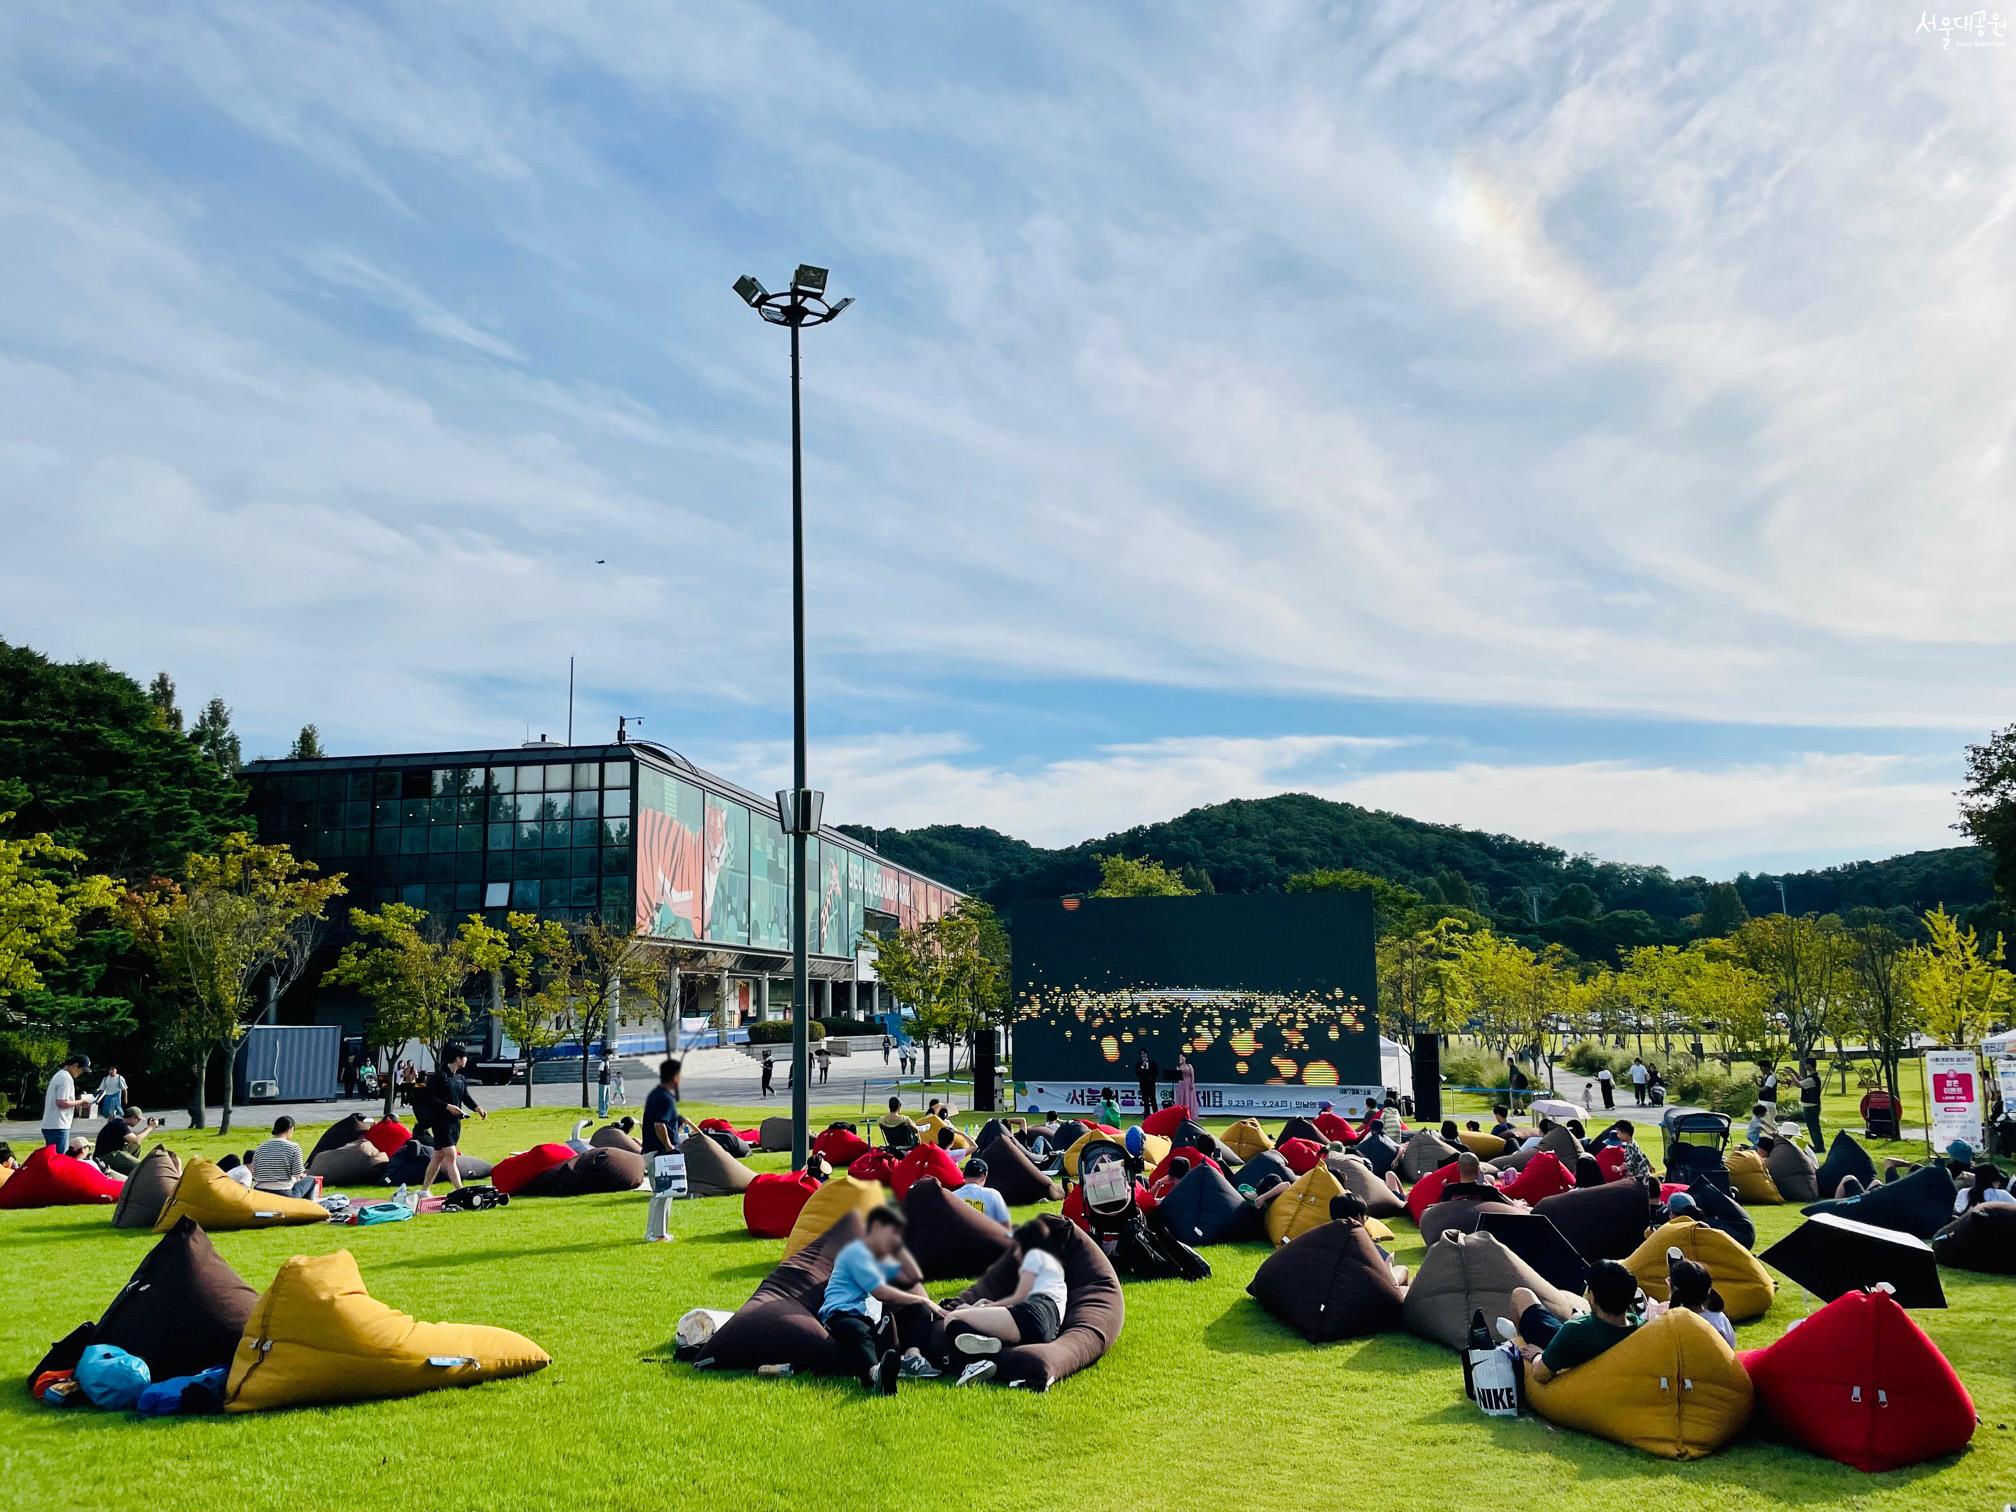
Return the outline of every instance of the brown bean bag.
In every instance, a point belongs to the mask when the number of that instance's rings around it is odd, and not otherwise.
[[[911,1186],[902,1203],[907,1221],[906,1245],[927,1281],[974,1277],[983,1273],[1010,1247],[1009,1230],[970,1204],[956,1197],[934,1178],[922,1178]]]
[[[328,1151],[346,1146],[364,1138],[372,1125],[372,1119],[363,1113],[353,1113],[335,1122],[324,1130],[307,1154],[311,1171],[314,1158]]]
[[[1579,1188],[1543,1199],[1533,1210],[1549,1218],[1585,1260],[1624,1259],[1634,1251],[1650,1225],[1651,1203],[1645,1187],[1635,1180],[1621,1180],[1593,1188]]]
[[[770,1117],[762,1120],[758,1129],[757,1149],[764,1152],[789,1152],[793,1147],[793,1121],[787,1117]]]
[[[1818,1165],[1813,1155],[1793,1140],[1777,1139],[1765,1161],[1772,1183],[1786,1202],[1803,1204],[1818,1201],[1822,1198],[1818,1188]]]
[[[635,1137],[613,1123],[593,1132],[589,1139],[590,1148],[609,1148],[637,1154],[643,1154],[643,1147]]]
[[[1053,1233],[1066,1275],[1067,1303],[1059,1338],[1047,1344],[1024,1344],[1006,1348],[997,1357],[996,1384],[1042,1390],[1099,1360],[1116,1343],[1124,1326],[1125,1303],[1121,1285],[1112,1265],[1094,1240],[1057,1215],[1044,1215],[1037,1220]],[[991,1302],[1011,1294],[1017,1283],[1020,1263],[1012,1250],[995,1263],[980,1280],[958,1295],[962,1302]],[[941,1341],[936,1353],[945,1353]]]
[[[141,1158],[139,1166],[128,1178],[114,1206],[113,1227],[152,1229],[173,1195],[182,1175],[182,1162],[172,1149],[157,1144]]]
[[[1420,1234],[1426,1243],[1432,1246],[1447,1232],[1477,1233],[1483,1215],[1488,1212],[1517,1214],[1527,1211],[1504,1202],[1457,1198],[1434,1203],[1424,1212],[1418,1226]]]
[[[155,1243],[95,1324],[85,1324],[55,1346],[35,1371],[73,1369],[85,1346],[99,1344],[121,1349],[146,1362],[155,1381],[229,1364],[258,1295],[216,1252],[204,1230],[186,1217]]]
[[[389,1161],[384,1152],[361,1137],[350,1144],[319,1150],[308,1163],[308,1174],[321,1177],[327,1185],[354,1186],[380,1183]]]
[[[1414,1132],[1402,1146],[1398,1161],[1402,1179],[1410,1185],[1436,1169],[1456,1159],[1460,1152],[1458,1147],[1443,1139],[1437,1131],[1424,1129]]]
[[[1369,1216],[1383,1220],[1404,1216],[1406,1212],[1405,1200],[1393,1192],[1373,1171],[1369,1164],[1358,1156],[1332,1151],[1326,1159],[1326,1165],[1346,1190],[1359,1198],[1365,1205]]]
[[[864,1221],[858,1213],[848,1213],[819,1237],[792,1254],[770,1272],[743,1305],[717,1329],[695,1363],[703,1367],[749,1370],[772,1364],[789,1364],[797,1370],[830,1375],[852,1375],[852,1365],[843,1357],[817,1316],[839,1250],[864,1234]]]
[[[680,1153],[685,1157],[688,1192],[694,1198],[739,1195],[747,1190],[756,1173],[703,1135],[690,1135],[679,1146]]]
[[[1587,1309],[1580,1299],[1556,1288],[1489,1234],[1457,1232],[1430,1247],[1414,1275],[1403,1305],[1402,1320],[1409,1332],[1456,1350],[1466,1348],[1473,1313],[1482,1311],[1488,1325],[1499,1316],[1516,1317],[1510,1297],[1516,1287],[1530,1288],[1549,1311],[1564,1319]]]
[[[1571,1171],[1575,1168],[1578,1158],[1586,1152],[1580,1141],[1564,1125],[1557,1125],[1542,1136],[1538,1149],[1555,1155]]]
[[[1520,1171],[1539,1151],[1537,1147],[1530,1150],[1524,1149],[1519,1146],[1513,1146],[1492,1160],[1491,1164],[1497,1172]]]
[[[1314,1228],[1269,1256],[1257,1270],[1246,1290],[1271,1313],[1314,1343],[1374,1334],[1400,1326],[1403,1296],[1387,1263],[1361,1224],[1333,1221]]]
[[[556,1169],[558,1190],[550,1195],[574,1196],[635,1191],[645,1183],[645,1159],[641,1154],[607,1147],[593,1149]],[[549,1195],[537,1189],[541,1183],[535,1181],[525,1195]]]
[[[1063,1199],[1062,1186],[1040,1170],[1024,1146],[1013,1138],[1003,1135],[989,1142],[977,1152],[988,1168],[987,1185],[1000,1193],[1011,1207]]]

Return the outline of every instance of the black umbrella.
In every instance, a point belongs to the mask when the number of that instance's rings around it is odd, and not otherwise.
[[[1882,1283],[1893,1288],[1896,1302],[1902,1307],[1944,1308],[1946,1304],[1932,1247],[1912,1235],[1828,1214],[1816,1214],[1759,1257],[1823,1301],[1831,1301],[1843,1294]]]
[[[1573,1295],[1580,1295],[1587,1285],[1589,1266],[1549,1218],[1535,1212],[1507,1212],[1492,1210],[1478,1216],[1478,1230],[1498,1239],[1510,1251],[1533,1268],[1552,1285]]]

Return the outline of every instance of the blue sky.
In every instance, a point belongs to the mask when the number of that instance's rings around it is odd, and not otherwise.
[[[1962,747],[2016,711],[2016,407],[2006,377],[2016,318],[2015,51],[1942,49],[1893,6],[1843,5],[1819,24],[1739,5],[558,6],[502,0],[485,6],[9,5],[0,15],[0,568],[0,635],[226,697],[253,753],[277,753],[305,720],[337,751],[474,747],[563,727],[567,656],[580,658],[576,732],[611,731],[617,716],[762,789],[789,749],[785,349],[728,291],[818,261],[859,304],[806,345],[815,773],[834,817],[888,825],[967,820],[1062,844],[1222,798],[1300,789],[1692,872],[1796,866],[1947,844]]]

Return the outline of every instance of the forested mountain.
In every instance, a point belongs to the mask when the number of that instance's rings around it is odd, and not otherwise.
[[[1193,885],[1223,892],[1277,892],[1297,873],[1323,868],[1354,868],[1403,883],[1428,899],[1476,909],[1510,932],[1562,943],[1589,958],[1641,943],[1678,942],[1727,929],[1744,916],[1777,912],[1781,879],[1793,913],[1837,912],[1861,906],[1921,913],[1939,902],[1991,928],[2006,928],[1992,889],[1993,858],[1982,848],[1962,846],[1782,875],[1745,873],[1727,882],[1573,855],[1543,843],[1419,820],[1299,793],[1204,806],[1171,819],[1056,850],[1039,848],[989,829],[944,824],[910,831],[845,827],[886,856],[997,903],[1090,891],[1098,882],[1098,854],[1151,858],[1185,874]]]

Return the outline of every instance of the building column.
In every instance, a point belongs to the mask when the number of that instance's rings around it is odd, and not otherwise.
[[[732,1010],[729,973],[725,969],[719,976],[717,988],[717,1016],[720,1032],[720,1044],[725,1047],[728,1043],[728,1032]]]
[[[833,984],[830,979],[821,979],[818,984],[818,999],[820,1006],[818,1017],[825,1018],[832,1016],[832,994]]]
[[[770,1004],[769,1000],[770,978],[767,973],[757,978],[757,1022],[764,1023],[770,1022]]]

